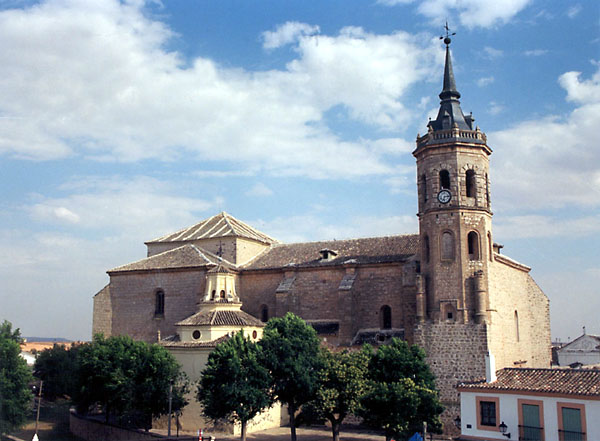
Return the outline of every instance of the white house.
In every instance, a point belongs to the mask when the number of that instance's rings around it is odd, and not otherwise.
[[[593,365],[600,364],[600,336],[587,334],[584,334],[571,342],[563,346],[557,350],[558,358],[558,362],[560,366],[569,366],[574,364],[589,365]]]
[[[461,397],[461,416],[455,422],[461,425],[461,440],[504,440],[508,439],[534,441],[593,441],[600,440],[600,369],[528,368],[506,368],[497,372],[497,378],[492,377],[478,382],[462,383],[457,387]]]

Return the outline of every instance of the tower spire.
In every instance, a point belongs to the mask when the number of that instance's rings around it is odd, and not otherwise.
[[[440,37],[446,46],[446,51],[444,72],[443,85],[443,90],[439,95],[440,101],[440,107],[437,118],[428,124],[433,131],[448,130],[455,127],[465,130],[472,130],[472,124],[473,120],[471,116],[465,117],[460,106],[459,99],[461,96],[457,89],[453,71],[451,56],[449,47],[452,40],[449,38],[457,33],[451,33],[446,21],[445,30],[447,35]]]
[[[447,21],[445,27],[446,33],[446,37],[440,37],[440,39],[444,38],[443,39],[446,46],[446,50],[444,74],[443,83],[443,89],[439,96],[441,100],[449,99],[454,98],[459,99],[461,95],[457,90],[454,77],[450,52],[449,47],[451,40],[450,36],[456,35],[456,32],[450,33]]]

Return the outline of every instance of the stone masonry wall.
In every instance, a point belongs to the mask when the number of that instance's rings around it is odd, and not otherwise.
[[[110,286],[107,285],[93,297],[93,313],[92,336],[101,333],[106,336],[110,336],[112,331],[112,310],[110,292]]]
[[[402,266],[398,264],[392,265],[375,265],[356,268],[357,275],[351,290],[340,290],[339,286],[342,279],[349,269],[342,267],[330,267],[310,269],[305,270],[301,269],[271,272],[247,272],[242,274],[239,293],[243,304],[243,309],[259,318],[261,305],[268,305],[270,316],[283,316],[286,312],[291,311],[306,320],[338,320],[340,325],[338,340],[342,345],[348,345],[358,330],[365,328],[379,328],[381,324],[380,310],[385,304],[392,309],[392,328],[412,328],[415,315],[414,288],[411,292],[402,286]],[[289,291],[276,293],[279,284],[285,277],[296,277]]]
[[[490,348],[496,359],[496,368],[500,369],[504,367],[550,367],[551,359],[550,325],[549,312],[549,300],[533,280],[528,272],[511,266],[496,259],[490,267],[489,284],[489,305],[491,320],[489,336]]]
[[[460,412],[460,398],[455,386],[460,382],[485,377],[485,355],[488,350],[486,325],[447,323],[426,323],[415,326],[415,343],[424,349],[427,355],[427,361],[436,377],[436,384],[440,392],[440,398],[445,408],[442,418],[446,431],[452,432],[453,428],[452,422]]]
[[[162,338],[175,333],[175,323],[184,319],[197,312],[197,307],[205,286],[205,270],[187,270],[185,271],[163,271],[120,273],[111,275],[110,287],[112,302],[113,315],[111,335],[128,335],[137,340],[152,342],[157,341],[157,333],[160,329]],[[155,301],[157,289],[163,290],[165,295],[164,306],[165,312],[163,317],[155,317]]]

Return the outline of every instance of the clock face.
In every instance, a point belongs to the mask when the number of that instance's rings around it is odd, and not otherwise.
[[[446,204],[450,201],[452,197],[451,192],[447,189],[443,189],[438,193],[437,197],[439,202],[445,204]]]

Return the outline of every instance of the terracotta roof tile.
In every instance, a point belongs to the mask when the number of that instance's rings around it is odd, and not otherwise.
[[[178,326],[201,326],[205,325],[216,326],[247,326],[264,327],[264,323],[246,312],[240,310],[236,311],[226,310],[214,310],[210,311],[201,311],[177,323]]]
[[[242,268],[246,270],[252,270],[274,268],[282,268],[287,266],[302,267],[329,266],[341,265],[346,263],[357,264],[399,262],[404,262],[418,252],[419,236],[414,234],[412,235],[405,235],[354,239],[314,242],[287,244],[275,244],[267,251],[247,265]],[[337,255],[333,260],[320,260],[319,252],[324,249],[336,250]]]
[[[600,369],[575,369],[553,368],[544,369],[538,368],[506,368],[498,371],[496,381],[489,383],[482,381],[462,383],[457,387],[461,389],[496,390],[522,392],[542,392],[552,394],[561,394],[585,396],[600,396]]]
[[[161,340],[159,343],[161,346],[171,348],[214,348],[219,344],[228,340],[231,338],[228,334],[215,340],[207,342],[181,342],[178,338]]]
[[[191,241],[203,239],[223,237],[241,237],[255,240],[262,243],[269,244],[278,243],[278,241],[224,212],[222,212],[212,217],[202,221],[192,226],[145,243],[178,242]]]
[[[220,259],[213,254],[191,244],[187,244],[182,246],[141,260],[109,270],[108,273],[130,271],[161,269],[200,267],[211,265],[217,265]]]

